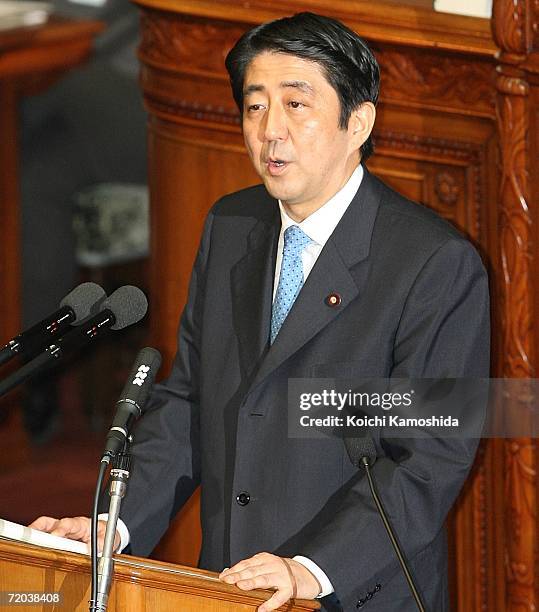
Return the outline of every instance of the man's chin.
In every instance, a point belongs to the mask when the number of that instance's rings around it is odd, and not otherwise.
[[[269,194],[275,199],[283,201],[287,201],[294,198],[294,194],[290,189],[286,189],[282,181],[277,180],[273,177],[265,175],[262,178],[265,187]]]

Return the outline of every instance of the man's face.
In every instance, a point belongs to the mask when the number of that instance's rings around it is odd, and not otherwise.
[[[358,145],[351,120],[347,130],[339,129],[340,103],[336,92],[326,79],[317,63],[287,54],[262,52],[253,59],[246,70],[244,85],[243,129],[246,146],[254,166],[272,197],[281,199],[294,218],[299,221],[313,212],[333,196],[346,182],[359,162]]]

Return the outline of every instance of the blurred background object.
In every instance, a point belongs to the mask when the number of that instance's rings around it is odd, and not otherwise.
[[[146,168],[146,117],[138,84],[138,64],[136,56],[139,27],[139,11],[127,0],[51,0],[52,18],[99,20],[107,26],[95,40],[94,51],[88,62],[70,71],[43,92],[20,99],[19,138],[20,162],[20,211],[22,256],[22,330],[27,328],[58,308],[59,301],[80,281],[95,280],[109,293],[123,284],[136,284],[147,293],[148,207]],[[21,397],[24,426],[29,439],[29,462],[1,475],[0,484],[4,492],[0,506],[0,516],[22,523],[32,519],[36,513],[88,514],[97,465],[104,432],[135,355],[146,339],[146,326],[140,324],[109,337],[84,355],[68,360],[25,385]],[[23,477],[32,491],[32,503],[16,484]]]
[[[100,266],[108,268],[112,261],[102,256],[99,265],[87,266],[84,258],[77,259],[76,234],[74,230],[74,209],[90,191],[103,193],[102,184],[115,183],[100,213],[101,218],[114,207],[114,193],[120,203],[125,199],[122,183],[126,183],[125,192],[130,194],[135,184],[144,191],[146,182],[146,156],[145,115],[137,82],[138,11],[128,0],[106,0],[80,3],[66,0],[54,0],[55,14],[104,21],[108,26],[96,40],[95,52],[91,60],[42,94],[27,98],[23,101],[21,178],[23,264],[23,325],[28,326],[55,309],[58,302],[82,277],[93,277]],[[27,386],[25,402],[25,424],[34,441],[44,442],[59,428],[60,412],[57,378],[47,375]],[[124,283],[121,269],[115,268],[103,275],[109,291]],[[78,215],[77,223],[80,242],[91,229],[91,219]],[[122,228],[117,228],[116,235],[122,234]],[[101,251],[98,240],[94,248]]]
[[[492,13],[492,0],[434,0],[434,9],[437,11],[472,16],[490,18]]]
[[[38,25],[45,23],[48,19],[53,8],[51,4],[47,2],[36,2],[26,1],[22,2],[15,0],[0,0],[0,30],[11,30],[15,28],[26,27]]]

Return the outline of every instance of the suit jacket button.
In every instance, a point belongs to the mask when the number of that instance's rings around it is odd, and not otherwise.
[[[380,591],[382,587],[380,583],[376,584],[375,588],[375,592],[376,592]]]
[[[357,609],[358,608],[364,607],[363,606],[365,602],[365,600],[363,599],[359,599],[359,600],[356,605]]]
[[[341,296],[337,293],[331,293],[325,298],[325,302],[327,306],[332,307],[337,307],[341,304],[342,300]]]
[[[242,492],[237,495],[236,500],[239,506],[246,506],[250,501],[250,494],[247,492]]]

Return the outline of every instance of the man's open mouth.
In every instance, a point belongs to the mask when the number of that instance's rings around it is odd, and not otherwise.
[[[277,175],[285,170],[289,163],[288,161],[280,159],[275,159],[269,158],[267,161],[268,172],[272,175]]]

